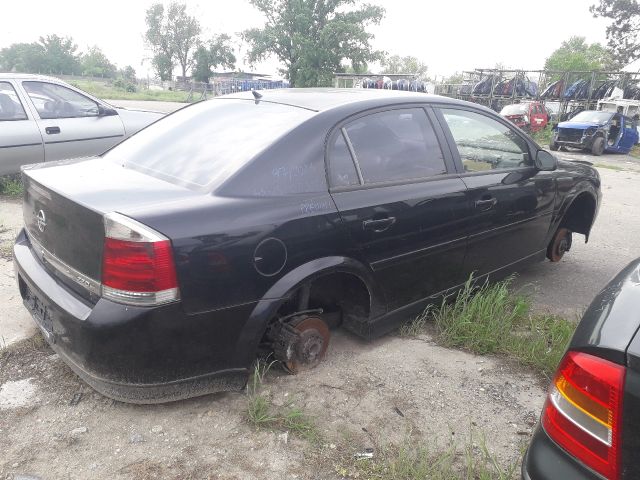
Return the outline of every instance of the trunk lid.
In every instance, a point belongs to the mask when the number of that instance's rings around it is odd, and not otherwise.
[[[101,276],[104,235],[104,214],[111,212],[118,212],[126,215],[127,211],[136,210],[146,206],[174,202],[201,195],[187,189],[123,167],[113,162],[99,158],[95,158],[36,165],[23,169],[23,178],[25,190],[23,205],[24,224],[35,251],[48,269],[65,283],[89,300],[98,299]]]

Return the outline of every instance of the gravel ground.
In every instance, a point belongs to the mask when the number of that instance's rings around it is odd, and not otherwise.
[[[338,479],[341,466],[352,461],[353,454],[372,447],[376,456],[381,445],[406,442],[428,446],[445,445],[453,439],[462,446],[470,433],[486,436],[488,447],[504,465],[517,461],[539,414],[544,399],[545,381],[503,358],[481,357],[439,347],[426,335],[411,340],[392,335],[366,344],[340,331],[334,336],[326,361],[316,369],[292,378],[275,369],[269,373],[263,390],[274,405],[299,407],[315,420],[321,439],[315,443],[281,431],[255,430],[246,420],[247,394],[227,393],[156,406],[128,405],[106,399],[82,383],[46,346],[25,345],[0,363],[0,480],[20,474],[46,479],[257,478]],[[640,168],[631,157],[609,156],[597,159],[603,182],[604,201],[589,244],[576,241],[570,254],[559,264],[542,263],[528,268],[517,279],[518,286],[531,293],[536,309],[568,315],[580,313],[608,279],[640,252],[634,241],[640,232],[640,226],[634,219],[635,192],[640,190]],[[10,263],[0,261],[0,333],[13,330],[27,336],[32,330],[24,330],[25,317],[14,284]],[[0,199],[0,223],[9,228],[0,237],[5,249],[19,224],[20,208],[16,202]]]

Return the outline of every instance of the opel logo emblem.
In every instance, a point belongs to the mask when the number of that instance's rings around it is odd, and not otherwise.
[[[36,217],[38,229],[41,231],[39,232],[44,232],[45,229],[47,224],[46,220],[46,216],[43,210],[39,210]]]

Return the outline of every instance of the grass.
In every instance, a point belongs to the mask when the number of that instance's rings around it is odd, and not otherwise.
[[[502,354],[515,358],[523,365],[531,367],[549,378],[554,373],[575,329],[575,323],[554,315],[532,313],[530,299],[525,296],[511,293],[510,289],[512,278],[500,282],[477,285],[472,277],[455,296],[444,299],[439,306],[428,308],[425,312],[404,328],[405,335],[422,331],[428,319],[432,319],[435,325],[438,341],[445,346],[465,349],[477,354]]]
[[[320,436],[317,428],[313,420],[299,408],[294,406],[291,402],[281,407],[275,406],[268,395],[261,391],[267,374],[274,362],[269,363],[259,360],[254,367],[254,371],[248,385],[248,398],[246,414],[246,419],[249,424],[259,429],[288,432],[315,443],[319,442]]]
[[[152,90],[139,87],[136,92],[128,92],[123,88],[119,88],[109,83],[104,83],[95,81],[80,80],[71,82],[74,86],[101,99],[122,100],[149,100],[158,101],[187,102],[189,92],[164,90]],[[196,100],[200,98],[199,94],[194,95]]]
[[[19,175],[9,175],[7,176],[0,176],[0,195],[16,196],[22,196],[23,192],[23,187],[22,182]]]
[[[484,435],[476,439],[472,433],[462,448],[453,444],[443,447],[433,446],[407,441],[399,447],[393,446],[379,449],[372,459],[346,460],[335,470],[340,476],[348,478],[363,478],[381,480],[450,480],[454,479],[475,480],[514,480],[518,471],[519,458],[504,467],[487,447]]]
[[[552,136],[553,132],[550,125],[547,125],[545,128],[536,132],[531,135],[536,142],[540,145],[546,148],[550,143]]]

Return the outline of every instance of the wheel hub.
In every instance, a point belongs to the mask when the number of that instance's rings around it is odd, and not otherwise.
[[[296,374],[301,371],[315,368],[322,360],[327,350],[330,338],[330,331],[327,325],[319,316],[300,316],[283,325],[279,333],[274,346],[275,355],[282,363],[284,367],[289,373]]]

